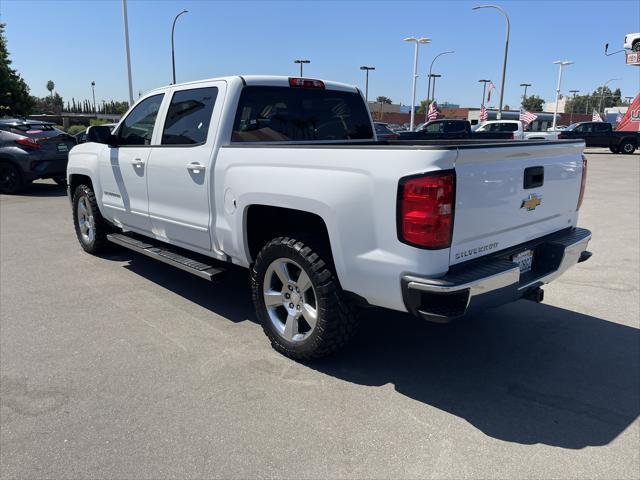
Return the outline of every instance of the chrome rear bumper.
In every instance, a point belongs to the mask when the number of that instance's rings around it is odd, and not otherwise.
[[[591,255],[586,249],[592,233],[585,229],[577,228],[560,232],[532,241],[493,255],[454,266],[445,276],[438,278],[428,278],[411,275],[402,276],[402,288],[405,305],[409,312],[430,320],[442,322],[464,315],[470,311],[511,302],[526,296],[534,290],[558,277],[575,264],[588,259]],[[535,253],[532,271],[521,275],[518,265],[510,260],[512,254],[532,248]]]

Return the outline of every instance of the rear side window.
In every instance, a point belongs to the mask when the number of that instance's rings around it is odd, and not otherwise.
[[[598,123],[594,124],[594,132],[598,132],[600,133],[609,131],[609,125],[605,123]]]
[[[117,135],[119,144],[124,146],[129,145],[149,145],[151,142],[153,131],[158,113],[164,94],[158,94],[145,99],[134,108],[126,117],[119,128]]]
[[[242,91],[234,123],[232,138],[232,142],[305,141],[373,139],[373,133],[369,115],[361,96],[355,93],[321,89],[312,89],[281,87],[246,86]]]
[[[201,144],[206,142],[213,109],[218,91],[217,87],[208,87],[174,92],[164,125],[161,144],[166,145],[186,145]]]
[[[505,132],[513,132],[518,130],[518,125],[514,123],[504,123],[500,124],[500,131]]]
[[[455,122],[451,121],[453,122],[448,122],[446,123],[445,132],[451,133],[458,132],[464,132],[465,130],[465,126],[464,122]]]

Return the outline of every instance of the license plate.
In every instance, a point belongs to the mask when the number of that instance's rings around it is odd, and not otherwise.
[[[534,254],[533,250],[528,250],[521,252],[512,256],[511,260],[519,265],[520,273],[525,273],[530,271],[532,267],[533,258]]]
[[[63,143],[59,143],[58,145],[57,143],[57,150],[60,152],[68,152],[69,150],[68,145],[67,145]]]

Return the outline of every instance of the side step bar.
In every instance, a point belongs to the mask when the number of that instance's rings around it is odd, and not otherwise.
[[[224,270],[187,257],[170,250],[171,246],[161,243],[162,247],[140,240],[126,234],[114,234],[107,235],[107,239],[111,242],[160,261],[188,272],[205,279],[211,281],[215,275],[222,273]]]

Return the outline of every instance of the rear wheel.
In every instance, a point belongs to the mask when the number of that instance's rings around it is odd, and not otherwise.
[[[93,190],[88,185],[79,185],[74,192],[72,204],[74,225],[77,237],[80,244],[85,251],[92,254],[97,254],[107,250],[109,245],[106,235],[110,232],[110,226],[104,219],[101,214],[98,207]]]
[[[14,194],[20,192],[24,187],[25,183],[20,170],[17,166],[9,162],[2,162],[0,165],[0,193],[9,194]]]
[[[267,243],[258,255],[251,272],[252,293],[257,315],[274,349],[287,356],[296,359],[310,359],[325,356],[344,346],[355,332],[358,318],[358,310],[345,296],[329,263],[303,242],[287,237],[278,237]]]
[[[610,151],[615,154],[618,154],[619,153],[619,149],[616,147],[612,147],[614,146],[610,147],[609,146]]]
[[[636,148],[636,146],[633,142],[629,141],[625,141],[620,147],[620,151],[625,154],[633,154]]]

